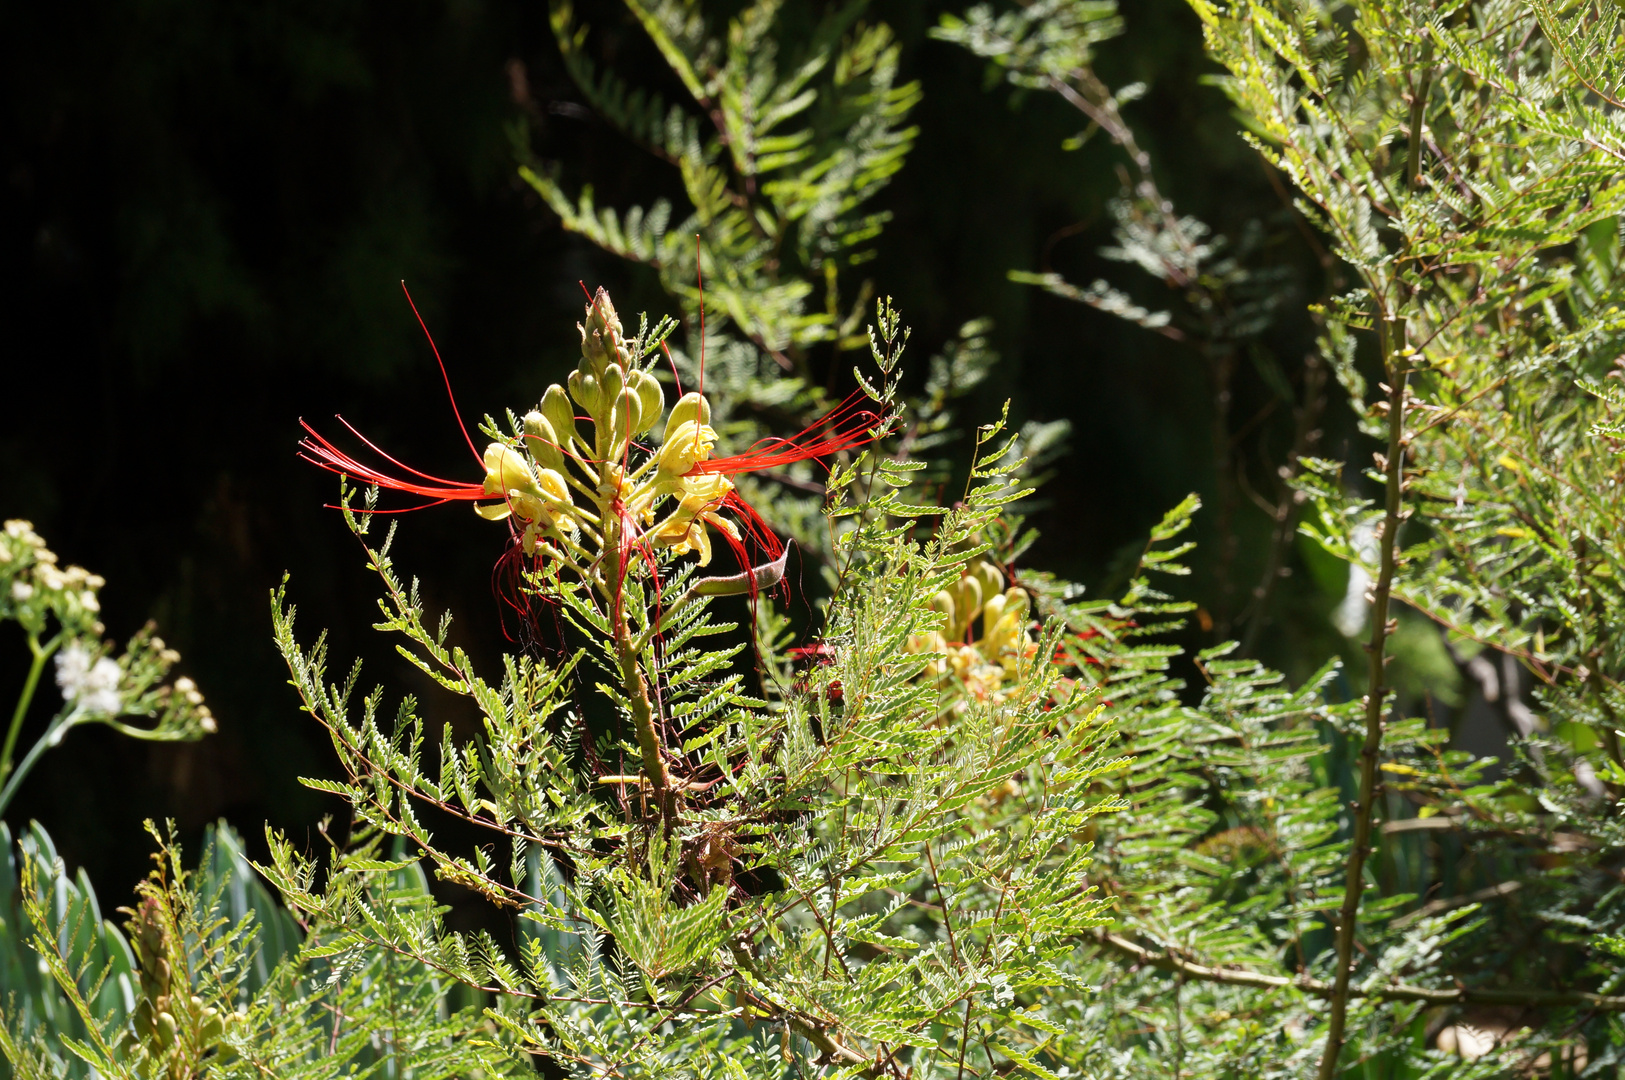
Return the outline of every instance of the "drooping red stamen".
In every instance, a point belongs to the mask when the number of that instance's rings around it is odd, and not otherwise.
[[[441,370],[455,418],[468,446],[476,460],[483,464],[483,459],[476,448],[462,419],[451,386],[448,373],[434,341],[407,288],[406,283],[402,279],[401,286],[410,306],[422,329]]]
[[[363,436],[340,417],[340,422],[370,448],[390,463],[425,482],[393,476],[361,462],[338,448],[301,418],[300,423],[308,435],[299,442],[300,457],[331,472],[348,476],[364,483],[388,490],[406,492],[441,502],[452,501],[472,501],[492,498],[485,492],[483,483],[450,481],[421,472],[396,460]]]
[[[784,550],[783,542],[752,507],[734,491],[729,491],[721,501],[721,509],[728,511],[738,520],[742,528],[742,541],[757,547],[768,563],[777,560]],[[756,562],[745,563],[742,568],[749,570]]]
[[[779,466],[799,461],[820,459],[870,443],[876,438],[874,432],[882,422],[881,417],[872,411],[858,407],[868,398],[860,391],[850,396],[839,406],[815,421],[795,436],[788,438],[766,437],[742,452],[696,463],[689,474],[717,474],[730,475]]]

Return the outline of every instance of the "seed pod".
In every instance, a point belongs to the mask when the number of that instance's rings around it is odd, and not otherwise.
[[[532,460],[545,469],[562,471],[564,467],[560,441],[552,425],[540,411],[532,410],[524,418],[525,443]]]
[[[663,390],[658,380],[647,372],[638,372],[634,377],[633,382],[640,404],[640,412],[634,434],[640,435],[649,431],[658,422],[663,411],[664,403]]]
[[[591,415],[597,416],[601,395],[598,380],[592,375],[578,369],[569,376],[568,383],[570,396]]]

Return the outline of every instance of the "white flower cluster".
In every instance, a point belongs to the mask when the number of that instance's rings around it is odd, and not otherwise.
[[[67,702],[86,713],[112,717],[123,711],[123,702],[119,690],[122,672],[118,663],[109,657],[104,656],[93,660],[91,653],[78,643],[72,643],[61,650],[56,659],[56,680]]]
[[[32,618],[24,618],[25,623],[42,618],[47,609],[64,621],[100,633],[100,625],[95,621],[101,610],[97,593],[105,584],[105,579],[78,566],[59,567],[57,555],[49,549],[27,521],[14,519],[5,522],[0,537],[0,584],[9,579],[9,599],[14,606],[32,608]]]

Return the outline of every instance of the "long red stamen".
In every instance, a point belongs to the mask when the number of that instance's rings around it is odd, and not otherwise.
[[[699,384],[698,391],[703,397],[705,380],[705,323],[703,277],[701,262],[701,252],[700,235],[696,232],[695,239],[696,263],[696,275],[699,297],[698,301],[700,344],[699,355]]]
[[[441,370],[455,418],[475,459],[483,464],[483,459],[476,448],[462,419],[451,386],[448,373],[434,341],[407,288],[406,283],[402,279],[401,286],[410,306],[422,329]]]
[[[875,438],[873,431],[883,422],[876,413],[858,407],[867,397],[857,391],[840,405],[791,438],[764,438],[743,452],[699,462],[690,470],[691,474],[734,474],[759,470],[801,461],[822,458],[872,442]]]
[[[358,433],[357,437],[386,460],[428,483],[393,476],[361,462],[341,450],[301,419],[300,423],[308,435],[299,442],[300,457],[331,472],[348,476],[364,483],[388,490],[406,492],[441,502],[450,501],[472,501],[490,498],[482,483],[469,483],[446,480],[412,469],[393,458]],[[355,429],[346,423],[346,427],[354,433]]]

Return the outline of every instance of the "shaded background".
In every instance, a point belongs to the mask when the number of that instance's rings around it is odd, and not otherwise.
[[[268,593],[287,572],[306,636],[329,626],[336,669],[360,655],[393,692],[428,690],[370,626],[375,582],[330,502],[333,479],[294,458],[298,419],[342,414],[404,460],[439,474],[474,476],[428,349],[398,289],[404,277],[442,347],[465,416],[528,404],[573,365],[581,282],[610,287],[622,311],[676,311],[655,282],[568,233],[516,177],[511,128],[528,111],[534,152],[562,164],[567,185],[591,178],[604,205],[682,194],[667,171],[592,118],[563,71],[539,1],[123,0],[95,7],[11,4],[0,9],[7,137],[0,141],[0,303],[4,303],[0,516],[29,518],[60,556],[106,576],[105,621],[119,639],[155,618],[219,716],[220,734],[196,745],[152,746],[81,728],[41,763],[11,811],[14,823],[37,817],[115,903],[147,868],[142,818],[175,817],[186,840],[223,814],[259,848],[263,821],[302,835],[341,804],[296,782],[336,770],[322,731],[300,710],[270,638]],[[990,316],[1002,362],[974,405],[986,420],[1009,397],[1015,419],[1071,420],[1072,444],[1033,519],[1045,535],[1027,561],[1100,590],[1111,587],[1152,523],[1189,491],[1213,492],[1212,389],[1204,364],[1182,345],[1006,279],[1008,269],[1056,269],[1082,284],[1102,275],[1157,300],[1127,267],[1101,259],[1121,157],[1101,137],[1064,151],[1084,121],[1053,96],[1014,94],[969,53],[926,37],[947,3],[877,0],[870,13],[898,31],[906,76],[923,81],[919,144],[878,203],[893,214],[869,271],[913,328],[916,367],[971,317]],[[1127,109],[1175,205],[1232,236],[1289,212],[1218,91],[1207,85],[1197,23],[1179,0],[1126,0],[1126,34],[1106,48],[1098,70],[1113,86],[1144,80],[1149,92]],[[504,537],[462,509],[449,508],[406,519],[397,565],[422,577],[429,606],[453,609],[458,642],[488,660],[502,645],[489,574]],[[1343,587],[1335,573],[1299,573],[1278,594],[1258,651],[1295,674],[1346,646],[1325,622]],[[1261,258],[1286,270],[1271,352],[1296,359],[1313,345],[1303,307],[1324,285],[1314,253],[1283,226]],[[1262,412],[1238,446],[1240,469],[1266,484],[1286,445],[1263,378],[1243,362],[1230,406],[1238,428]],[[659,77],[656,56],[623,9],[600,1],[580,10],[615,63]],[[1188,596],[1205,604],[1188,644],[1209,644],[1200,627],[1215,602],[1214,515],[1204,511]],[[1251,587],[1270,522],[1247,503],[1237,509],[1234,579]],[[1351,425],[1334,391],[1322,453],[1343,455]],[[0,637],[0,687],[21,682],[21,636]],[[42,691],[24,745],[57,704]],[[431,723],[453,704],[427,693]]]

